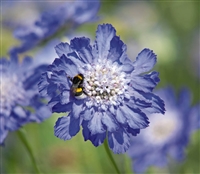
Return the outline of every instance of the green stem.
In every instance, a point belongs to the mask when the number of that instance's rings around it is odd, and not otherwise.
[[[108,146],[108,142],[106,138],[104,142],[104,147],[110,160],[112,163],[117,173],[120,174],[120,170],[119,170],[115,161]]]
[[[19,131],[17,131],[18,136],[25,147],[32,161],[34,167],[37,174],[40,174],[41,173],[37,166],[37,164],[35,158],[31,149],[31,147],[27,140],[25,132],[23,129],[19,129]]]

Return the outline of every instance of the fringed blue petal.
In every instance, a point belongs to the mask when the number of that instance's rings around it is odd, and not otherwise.
[[[116,32],[116,31],[112,25],[108,24],[102,24],[104,25],[99,25],[96,32],[96,39],[95,44],[96,48],[98,51],[98,55],[97,59],[100,58],[100,59],[109,58],[108,56],[110,48],[110,43],[114,36],[115,36]]]
[[[104,141],[106,137],[106,132],[96,134],[92,135],[91,134],[90,129],[89,131],[87,124],[88,126],[88,122],[87,121],[83,121],[82,125],[83,127],[82,134],[83,132],[84,139],[85,141],[90,140],[93,144],[93,145],[97,147],[97,146],[101,145]]]
[[[99,112],[95,112],[93,117],[92,118],[88,123],[88,127],[92,135],[100,133],[104,133],[106,131],[103,124],[102,125],[102,121],[103,113]]]
[[[61,139],[65,140],[69,140],[70,139],[78,133],[80,129],[80,123],[81,125],[80,118],[75,119],[74,117],[71,117],[70,113],[68,116],[62,117],[58,119],[54,127],[54,131],[55,135],[56,136]]]
[[[153,52],[153,51],[146,48],[140,52],[137,57],[135,62],[133,63],[134,65],[134,72],[133,70],[132,75],[139,75],[139,74],[147,72],[151,70],[154,66],[156,62],[156,56]]]
[[[94,58],[93,57],[92,52],[92,48],[90,44],[90,39],[88,38],[83,37],[81,38],[73,38],[75,39],[71,40],[70,45],[72,49],[76,51],[83,62],[87,63],[91,63]]]
[[[108,143],[110,148],[114,153],[118,154],[126,152],[130,145],[130,138],[129,134],[128,134],[124,131],[122,130],[124,129],[119,129],[118,131],[112,132],[108,132]]]

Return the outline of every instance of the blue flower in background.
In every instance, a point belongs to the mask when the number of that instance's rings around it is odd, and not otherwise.
[[[61,32],[66,32],[67,28],[71,30],[72,30],[79,25],[84,23],[94,21],[98,19],[96,15],[100,6],[100,2],[98,0],[94,1],[82,0],[79,0],[75,1],[69,1],[64,3],[60,6],[52,10],[47,11],[42,14],[39,20],[35,21],[33,25],[31,26],[24,26],[20,27],[14,31],[14,33],[15,37],[22,41],[22,42],[21,46],[13,48],[15,52],[22,53],[29,50],[35,46],[42,43],[42,42],[46,42],[49,38],[54,36]]]
[[[116,153],[123,153],[130,147],[130,137],[139,133],[140,129],[146,128],[149,122],[147,116],[150,113],[158,112],[159,113],[164,113],[164,103],[160,98],[152,93],[152,91],[159,81],[158,73],[154,71],[147,74],[144,73],[151,71],[156,62],[156,55],[150,49],[145,49],[139,53],[134,63],[126,56],[126,46],[116,34],[116,30],[109,24],[98,25],[96,36],[96,40],[93,46],[90,45],[90,39],[85,37],[75,38],[71,40],[70,44],[66,43],[61,43],[55,47],[57,53],[59,57],[48,68],[47,73],[44,73],[39,84],[39,90],[42,96],[47,96],[51,98],[48,104],[52,109],[52,112],[69,112],[68,116],[65,116],[58,119],[55,125],[55,135],[61,139],[68,140],[77,134],[82,126],[83,130],[82,132],[85,140],[90,140],[96,146],[102,145],[107,135],[109,147]]]
[[[165,167],[168,163],[169,157],[179,161],[184,158],[184,152],[187,145],[194,130],[200,129],[200,116],[199,112],[200,108],[200,104],[191,108],[190,101],[191,103],[189,91],[185,89],[181,91],[178,101],[176,98],[172,88],[169,87],[156,92],[163,99],[165,103],[166,111],[165,116],[158,114],[152,114],[150,118],[150,124],[148,128],[144,130],[142,130],[138,136],[131,139],[131,146],[128,151],[128,155],[132,158],[133,162],[133,168],[134,172],[139,173],[144,173],[148,167],[152,166]]]
[[[49,64],[53,63],[54,60],[57,55],[54,48],[55,46],[56,45],[60,43],[61,41],[58,39],[54,39],[50,41],[43,47],[38,51],[35,53],[34,58],[34,64],[36,65],[45,64]]]
[[[0,83],[1,87],[0,92],[0,144],[4,144],[3,143],[9,131],[14,131],[18,129],[23,125],[29,122],[40,122],[49,117],[51,114],[50,110],[42,100],[42,99],[38,92],[37,84],[41,75],[46,69],[46,65],[42,65],[35,67],[32,64],[32,59],[29,57],[25,57],[21,63],[18,60],[16,54],[12,54],[10,60],[3,58],[0,59],[0,75],[1,73]]]

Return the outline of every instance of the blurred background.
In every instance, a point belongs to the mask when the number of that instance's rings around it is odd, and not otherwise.
[[[67,41],[74,36],[88,36],[94,42],[96,29],[98,24],[107,23],[111,23],[117,31],[117,33],[127,46],[128,57],[134,61],[139,52],[144,48],[151,48],[157,55],[157,63],[154,69],[159,72],[161,81],[156,88],[157,89],[170,85],[172,85],[177,93],[183,86],[190,89],[193,96],[191,106],[200,102],[200,54],[199,49],[200,43],[200,32],[199,28],[200,24],[200,3],[197,1],[118,1],[111,0],[107,1],[101,1],[101,6],[98,13],[99,20],[92,23],[86,23],[80,26],[72,33],[70,33],[65,37],[59,38],[63,41]],[[50,118],[40,124],[31,123],[23,127],[26,132],[28,140],[31,145],[39,167],[42,173],[116,173],[105,151],[103,145],[97,148],[93,146],[91,142],[85,142],[80,131],[77,136],[66,142],[61,140],[54,136],[54,124],[58,118],[64,114],[53,114]],[[37,19],[42,11],[55,7],[59,3],[50,1],[2,1],[1,6],[2,24],[1,31],[1,57],[8,57],[8,50],[20,42],[13,37],[13,30],[18,23],[30,23]],[[1,148],[1,167],[8,173],[34,173],[34,169],[25,148],[18,137],[16,132],[10,132],[5,142],[5,146]],[[186,160],[174,167],[174,171],[168,171],[168,169],[159,169],[152,167],[147,173],[183,173],[187,174],[192,173],[196,174],[200,172],[199,166],[200,164],[200,130],[191,137],[191,140],[186,150]],[[121,173],[133,173],[131,167],[131,161],[126,154],[117,155],[113,154],[117,164],[119,166]],[[37,48],[25,53],[25,55],[30,55],[34,58],[43,48]],[[11,21],[12,25],[8,22],[2,22],[3,21]],[[55,49],[51,47],[52,53]],[[23,13],[19,13],[23,9]]]

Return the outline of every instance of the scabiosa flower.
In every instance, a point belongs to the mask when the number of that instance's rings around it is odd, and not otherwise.
[[[14,131],[18,129],[23,125],[29,122],[40,122],[49,117],[51,114],[50,110],[46,106],[38,92],[37,84],[41,74],[43,72],[46,70],[46,65],[41,65],[33,68],[31,64],[32,60],[30,57],[25,57],[21,63],[18,60],[16,54],[12,54],[10,60],[3,58],[0,59],[0,75],[1,73],[0,84],[1,88],[0,89],[0,144],[2,145],[9,131]]]
[[[14,33],[15,37],[22,41],[22,42],[21,46],[13,48],[15,52],[22,53],[29,50],[35,46],[44,42],[47,42],[49,38],[56,37],[54,36],[60,35],[60,33],[66,32],[67,28],[71,30],[83,23],[97,20],[97,13],[100,6],[100,2],[98,0],[94,1],[82,0],[76,0],[78,1],[71,2],[69,1],[64,3],[60,6],[52,10],[52,9],[43,13],[40,18],[40,19],[35,21],[33,25],[29,26],[22,26],[15,30]]]
[[[134,172],[139,173],[144,173],[148,167],[152,166],[165,167],[168,163],[169,158],[172,158],[180,162],[184,157],[184,151],[189,141],[191,134],[196,130],[200,128],[200,117],[199,113],[200,105],[197,105],[193,107],[190,106],[190,94],[189,90],[185,89],[181,91],[179,99],[177,100],[173,91],[174,90],[170,87],[157,91],[157,93],[163,99],[165,103],[166,111],[165,116],[158,113],[150,115],[150,124],[148,128],[144,130],[142,130],[138,136],[131,139],[131,146],[128,151],[128,155],[133,159],[133,168]]]
[[[61,43],[55,47],[57,53],[59,57],[48,68],[48,72],[42,75],[39,85],[39,90],[41,95],[50,97],[49,105],[52,109],[52,112],[69,112],[68,116],[65,116],[58,119],[55,125],[55,135],[61,139],[68,140],[77,134],[82,126],[83,130],[82,132],[85,140],[90,140],[96,146],[102,144],[107,135],[109,147],[116,153],[123,153],[130,147],[130,137],[139,133],[139,130],[147,127],[149,122],[146,114],[154,112],[164,113],[164,103],[160,98],[151,92],[157,84],[159,80],[157,71],[144,74],[152,69],[156,62],[156,55],[150,49],[143,49],[134,62],[129,59],[126,54],[126,46],[116,34],[116,31],[112,25],[108,24],[98,25],[96,35],[96,40],[93,46],[90,45],[90,39],[85,37],[75,38],[71,40],[70,44],[66,43]]]

